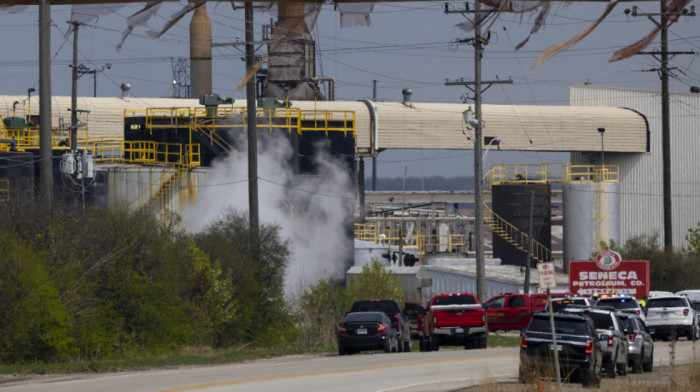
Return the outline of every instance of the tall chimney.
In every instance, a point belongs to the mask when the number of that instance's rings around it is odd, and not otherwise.
[[[190,25],[190,98],[197,98],[202,95],[212,93],[212,50],[211,46],[212,38],[212,29],[210,20],[206,10],[206,2],[202,1],[196,6]]]

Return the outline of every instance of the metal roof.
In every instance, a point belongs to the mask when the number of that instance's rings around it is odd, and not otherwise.
[[[483,137],[500,137],[501,141],[497,148],[503,150],[556,151],[599,151],[601,147],[601,138],[598,128],[605,128],[604,147],[606,152],[648,152],[648,127],[646,119],[642,114],[629,109],[610,107],[501,105],[485,105],[481,106],[483,111]],[[314,109],[322,111],[355,111],[356,121],[356,144],[359,151],[371,151],[374,142],[377,149],[440,149],[467,150],[473,148],[473,130],[464,124],[463,113],[468,104],[375,102],[377,135],[374,134],[370,107],[366,103],[357,101],[292,101],[292,107],[307,110]],[[202,107],[197,99],[151,98],[140,98],[130,97],[128,101],[115,97],[79,97],[78,110],[89,110],[88,124],[90,137],[123,138],[123,110],[142,110],[148,108],[190,107]],[[15,112],[17,116],[25,116],[27,111],[27,96],[15,96],[1,95],[0,100],[0,114],[4,117],[12,116],[14,102],[19,101]],[[53,125],[59,125],[59,115],[64,123],[70,120],[70,96],[53,96],[52,101]],[[34,96],[31,103],[32,115],[38,115],[40,107],[39,98]],[[239,100],[233,106],[245,108],[245,100]]]

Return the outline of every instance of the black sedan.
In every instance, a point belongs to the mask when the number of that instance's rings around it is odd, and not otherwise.
[[[380,312],[352,312],[346,314],[344,321],[338,326],[337,331],[338,351],[339,355],[351,354],[363,350],[383,350],[388,353],[398,351],[397,333],[386,313]]]

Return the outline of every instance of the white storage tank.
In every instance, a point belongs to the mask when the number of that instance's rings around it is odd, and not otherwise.
[[[590,182],[572,182],[563,185],[563,240],[564,246],[563,250],[564,270],[568,273],[568,261],[575,260],[589,260],[596,249],[596,241],[604,241],[608,244],[611,240],[620,245],[620,196],[618,183]]]

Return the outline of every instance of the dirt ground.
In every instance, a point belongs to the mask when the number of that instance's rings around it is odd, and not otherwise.
[[[655,366],[653,372],[638,374],[630,373],[626,376],[618,376],[613,379],[603,377],[600,388],[584,388],[579,384],[562,383],[562,391],[580,391],[593,390],[605,392],[694,392],[700,391],[700,364],[694,364],[675,365],[673,369],[669,366]],[[516,379],[506,382],[489,382],[483,385],[473,386],[455,390],[452,392],[558,392],[557,380],[545,380],[540,384],[519,384]]]

